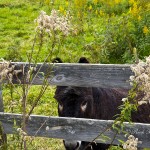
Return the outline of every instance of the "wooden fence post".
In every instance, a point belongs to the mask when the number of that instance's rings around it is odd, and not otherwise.
[[[5,133],[4,132],[2,124],[0,122],[0,144],[1,148],[5,150],[6,148],[7,150],[7,137]],[[0,112],[4,112],[3,98],[2,95],[2,87],[0,83]]]
[[[2,87],[0,83],[0,112],[4,112],[3,102],[2,91]]]

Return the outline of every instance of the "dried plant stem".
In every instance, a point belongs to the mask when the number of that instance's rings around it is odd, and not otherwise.
[[[5,133],[4,132],[2,124],[0,122],[0,148],[4,149],[2,150],[7,150],[7,137]]]
[[[14,90],[13,85],[14,84],[10,83],[10,89],[11,101],[12,105],[14,101],[13,94]],[[12,114],[14,111],[12,106],[10,107],[11,109]]]
[[[11,84],[11,88],[13,88],[16,93],[21,97],[23,96],[16,90],[14,85],[12,81],[7,74],[7,78],[10,84]],[[18,78],[18,80],[19,80],[19,79]]]
[[[37,34],[35,34],[33,44],[31,50],[31,52],[28,58],[29,64],[32,62],[32,61],[34,50],[35,45],[37,37]],[[29,65],[29,66],[30,66],[31,65]]]
[[[40,41],[38,51],[35,58],[35,63],[36,65],[37,61],[38,58],[43,45],[43,41],[44,35],[43,29],[41,32],[43,33],[40,33]]]
[[[22,88],[23,92],[22,101],[22,110],[23,114],[22,129],[25,133],[26,131],[26,109],[27,95],[28,91],[27,93],[28,89],[28,84],[25,84],[26,78],[25,77],[24,68],[23,70],[23,83]],[[27,140],[22,139],[22,142],[24,150],[27,150],[26,141]]]
[[[32,106],[32,107],[29,112],[27,116],[26,114],[26,118],[25,121],[28,121],[29,117],[33,111],[34,109],[37,105],[41,97],[42,97],[46,90],[48,86],[49,86],[47,82],[48,82],[47,77],[46,77],[43,82],[43,84],[41,88],[41,90],[35,101]],[[52,45],[52,49],[51,50],[45,59],[43,63],[43,65],[41,65],[34,77],[30,81],[28,89],[29,90],[32,85],[32,83],[37,75],[38,75],[39,72],[42,67],[46,62],[49,57],[52,53],[54,49],[55,45],[55,37],[54,35],[54,40]],[[42,45],[43,41],[43,35],[42,33],[41,38],[42,38],[40,42],[40,47],[38,53],[36,57],[37,58],[39,53],[41,49],[43,44]],[[36,60],[35,63],[37,60],[36,58]]]
[[[97,134],[99,135],[95,137],[83,150],[86,150],[91,144],[91,143],[95,142],[95,140],[108,130],[112,128],[112,123],[110,126],[106,127],[104,131],[103,131],[99,134]]]
[[[29,117],[33,111],[34,109],[37,105],[41,97],[42,97],[46,90],[49,85],[47,83],[46,85],[42,85],[40,93],[33,104],[32,107],[29,112],[27,116],[26,117],[26,122],[29,118]]]
[[[116,131],[115,135],[114,136],[110,145],[111,145],[112,145],[119,131]],[[112,146],[110,146],[110,147],[111,147]]]
[[[46,62],[48,58],[51,54],[51,52],[50,52],[45,59],[43,63],[37,71],[37,72],[32,79],[32,80],[29,84],[29,90],[32,85],[34,80],[37,76],[39,72],[43,66]]]

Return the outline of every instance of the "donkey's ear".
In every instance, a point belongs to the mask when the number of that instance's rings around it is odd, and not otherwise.
[[[80,58],[78,63],[88,63],[90,62],[86,59],[88,58],[82,57]]]
[[[63,63],[61,59],[58,57],[57,57],[53,59],[52,62],[53,63]]]

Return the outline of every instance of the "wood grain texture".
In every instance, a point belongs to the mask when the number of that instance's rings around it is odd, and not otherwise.
[[[75,64],[65,63],[62,63],[58,64],[37,64],[36,66],[32,65],[30,65],[35,67],[33,73],[32,82],[32,84],[36,84],[39,85],[43,84],[44,77],[48,77],[48,81],[51,85],[68,86],[90,87],[99,87],[124,88],[130,88],[129,81],[130,74],[131,75],[133,75],[129,65],[122,65],[106,64],[108,65],[102,64]],[[26,73],[29,67],[28,64],[24,63],[15,63],[16,67],[16,70],[20,68],[24,70]],[[18,74],[18,77],[21,81],[23,84],[23,76],[20,72],[20,74]],[[18,82],[16,77],[14,75],[14,79],[13,82],[16,83]]]
[[[107,120],[84,119],[82,118],[71,118],[51,117],[34,115],[33,114],[27,124],[27,134],[30,136],[49,137],[53,138],[57,138],[69,140],[78,140],[91,141],[101,133],[105,130],[108,128],[106,132],[103,133],[103,136],[98,137],[95,142],[106,143],[111,143],[111,142],[115,135],[115,131],[109,128],[112,125],[113,121]],[[133,124],[125,123],[125,129],[131,134],[138,138],[138,139],[143,142],[137,146],[141,147],[150,147],[150,124],[145,124],[137,123]],[[19,114],[1,113],[0,114],[0,120],[3,124],[4,130],[7,134],[13,134],[17,133],[17,128],[20,127],[22,117],[23,116]],[[121,140],[125,141],[128,139],[127,138],[123,136],[125,135],[121,133],[116,136],[116,137],[113,143],[118,145],[118,139]],[[109,140],[104,140],[104,135],[110,137],[109,138]],[[14,119],[15,121],[17,126],[14,127]]]

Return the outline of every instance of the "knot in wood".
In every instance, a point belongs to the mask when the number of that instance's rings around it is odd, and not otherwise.
[[[63,75],[59,75],[55,77],[56,81],[57,79],[58,81],[63,79]]]
[[[72,128],[74,127],[67,126],[66,129],[67,132],[71,134],[75,134],[76,131]]]
[[[52,81],[55,82],[64,82],[65,80],[65,78],[63,74],[59,75],[56,75],[53,79]]]
[[[95,123],[91,120],[90,120],[87,122],[89,125],[93,125]]]

